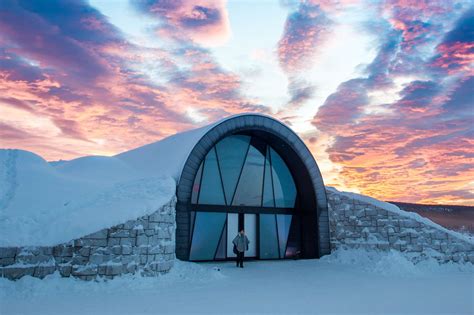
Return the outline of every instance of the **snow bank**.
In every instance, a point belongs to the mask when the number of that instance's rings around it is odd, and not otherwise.
[[[329,255],[323,256],[320,260],[328,263],[354,266],[367,272],[383,275],[410,276],[441,272],[459,272],[474,273],[474,265],[469,263],[465,264],[453,263],[454,262],[441,263],[435,258],[428,255],[421,262],[414,258],[418,254],[402,252],[394,250],[386,251],[359,248],[357,249],[338,249],[334,251]]]
[[[401,216],[404,217],[409,218],[442,231],[452,236],[465,241],[471,244],[474,244],[474,238],[468,235],[457,232],[446,228],[434,222],[429,219],[418,214],[413,212],[404,211],[397,206],[393,204],[382,201],[371,197],[350,192],[342,192],[333,187],[326,187],[327,190],[334,193],[375,206]]]
[[[113,157],[86,157],[53,166],[40,157],[30,152],[18,150],[0,150],[0,167],[2,171],[0,179],[1,195],[0,206],[0,246],[53,245],[68,241],[155,211],[173,197],[176,184],[172,177],[166,176],[145,177],[124,162]]]
[[[42,279],[26,276],[14,282],[8,280],[4,278],[0,278],[0,291],[7,298],[13,296],[20,296],[27,298],[38,295],[43,295],[45,292],[59,290],[52,296],[61,292],[72,292],[75,294],[95,295],[108,290],[119,290],[122,292],[134,292],[137,290],[151,290],[156,293],[161,289],[174,285],[182,283],[185,285],[195,284],[200,285],[225,278],[221,271],[214,268],[195,263],[175,260],[174,266],[169,273],[154,277],[142,276],[138,274],[127,274],[110,280],[103,278],[99,278],[95,281],[84,281],[74,278],[64,278],[57,272]]]

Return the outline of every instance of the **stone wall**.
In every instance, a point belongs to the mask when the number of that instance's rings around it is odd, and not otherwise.
[[[175,257],[175,209],[176,201],[174,197],[171,201],[152,214],[114,226],[66,243],[53,246],[19,247],[8,247],[0,248],[0,276],[10,279],[18,279],[26,275],[42,278],[57,271],[64,277],[74,276],[86,280],[92,280],[98,277],[112,278],[118,275],[138,272],[144,275],[152,276],[169,271],[173,265]]]
[[[331,244],[332,250],[339,248],[365,248],[383,250],[395,250],[408,253],[415,260],[421,260],[428,256],[434,257],[440,261],[469,262],[474,263],[474,242],[459,234],[445,229],[420,217],[413,213],[407,213],[387,210],[370,203],[327,189],[328,198]]]

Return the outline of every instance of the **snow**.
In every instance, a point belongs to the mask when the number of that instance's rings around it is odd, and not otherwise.
[[[367,196],[350,192],[342,192],[338,190],[333,187],[327,187],[326,185],[326,189],[334,193],[356,200],[369,204],[388,211],[397,215],[411,219],[418,222],[429,226],[435,228],[448,234],[454,237],[465,241],[471,244],[474,244],[474,238],[469,235],[450,230],[434,222],[427,218],[422,216],[417,213],[401,210],[398,206]]]
[[[34,153],[20,150],[0,150],[0,231],[0,246],[43,245],[53,245],[72,240],[111,226],[152,213],[171,200],[175,193],[176,181],[166,170],[170,169],[167,164],[157,164],[148,172],[117,157],[90,156],[59,163],[49,163]],[[134,162],[140,164],[137,157]]]
[[[5,191],[0,202],[0,246],[41,245],[53,245],[71,240],[97,231],[153,212],[171,199],[175,192],[175,181],[170,177],[144,177],[139,173],[130,171],[130,167],[113,158],[99,157],[83,158],[62,164],[56,168],[40,157],[30,152],[18,150],[0,150],[0,164],[8,170],[0,180]],[[108,158],[110,163],[103,163]],[[84,168],[84,172],[78,171]]]
[[[156,278],[148,278],[135,275],[123,276],[110,281],[86,282],[71,278],[61,278],[57,273],[42,280],[30,277],[25,277],[15,282],[0,278],[0,313],[5,314],[57,314],[76,313],[99,314],[181,314],[185,313],[220,314],[292,314],[296,313],[349,314],[472,314],[474,310],[474,267],[470,264],[440,264],[434,259],[415,264],[398,252],[383,252],[360,250],[340,250],[319,260],[254,261],[245,263],[245,269],[236,268],[233,262],[194,263],[178,261],[170,273]]]

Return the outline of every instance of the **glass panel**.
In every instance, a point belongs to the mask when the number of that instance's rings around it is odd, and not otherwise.
[[[239,135],[233,135],[223,139],[216,144],[217,155],[219,160],[219,164],[222,176],[224,189],[227,202],[230,203],[236,187],[237,183],[245,158],[246,153],[249,146],[250,138],[249,136]]]
[[[193,230],[195,219],[195,213],[197,212],[191,211],[190,214],[190,233],[189,238],[191,241]]]
[[[286,249],[286,258],[294,258],[300,256],[301,246],[300,224],[300,221],[299,216],[293,216],[292,220],[288,239],[288,243]]]
[[[238,214],[236,213],[228,213],[227,216],[227,257],[233,257],[237,256],[233,253],[233,245],[232,241],[238,233]]]
[[[245,233],[249,241],[249,246],[248,250],[245,254],[246,257],[256,257],[257,247],[257,224],[256,226],[257,218],[257,214],[245,213],[244,216],[244,225]]]
[[[271,156],[272,170],[274,188],[275,202],[276,207],[282,207],[293,208],[295,204],[296,192],[296,188],[291,174],[288,168],[282,158],[270,147]]]
[[[269,146],[267,146],[266,153],[264,177],[263,199],[263,203],[262,205],[266,207],[275,207],[273,192],[271,175],[270,156],[269,150]]]
[[[206,156],[204,164],[204,168],[202,177],[200,193],[199,194],[199,204],[204,204],[225,205],[224,195],[223,193],[221,180],[217,163],[216,153],[213,147]]]
[[[227,224],[224,224],[224,226],[223,230],[216,254],[215,259],[225,259],[226,257],[226,246]]]
[[[252,145],[249,148],[249,150],[236,191],[232,204],[232,205],[261,206],[262,196],[263,174],[264,158],[263,154]]]
[[[292,219],[292,215],[276,215],[277,219],[278,234],[278,238],[280,249],[280,258],[285,258],[286,246]]]
[[[222,234],[222,230],[226,220],[226,213],[202,212],[196,212],[196,215],[190,253],[190,260],[213,260],[220,238]]]
[[[201,164],[196,175],[193,185],[192,192],[192,197],[191,202],[194,204],[198,203],[197,202],[199,190],[201,179],[203,163],[201,163]]]
[[[259,219],[259,224],[260,246],[260,259],[270,259],[279,258],[279,254],[277,237],[276,222],[274,214],[260,214]]]

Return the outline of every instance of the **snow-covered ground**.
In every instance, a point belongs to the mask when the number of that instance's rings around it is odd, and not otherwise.
[[[302,313],[325,314],[474,314],[474,270],[472,265],[438,264],[434,259],[415,265],[398,252],[381,253],[358,250],[336,252],[319,260],[279,261],[259,261],[247,262],[244,269],[236,268],[232,262],[199,264],[177,261],[175,268],[169,274],[156,278],[145,278],[137,276],[123,276],[110,281],[88,282],[53,275],[43,280],[27,277],[15,282],[0,279],[0,314],[6,314],[149,314],[217,313],[247,314],[251,313],[286,314]]]

